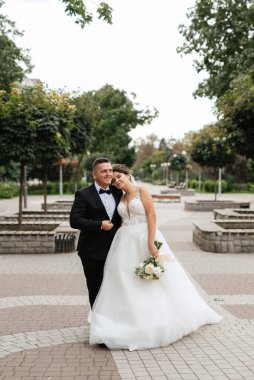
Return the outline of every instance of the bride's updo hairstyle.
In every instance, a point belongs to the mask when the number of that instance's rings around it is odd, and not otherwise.
[[[122,174],[130,175],[131,177],[132,172],[133,171],[126,166],[127,165],[121,164],[115,164],[113,167],[113,172],[124,173]]]

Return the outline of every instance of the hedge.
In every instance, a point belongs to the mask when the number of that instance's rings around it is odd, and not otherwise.
[[[19,192],[19,186],[15,183],[10,182],[6,183],[4,182],[0,182],[0,199],[6,199],[11,198],[13,197],[18,196]]]

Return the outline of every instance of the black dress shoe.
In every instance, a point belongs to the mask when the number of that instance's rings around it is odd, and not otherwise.
[[[98,343],[97,345],[102,348],[107,348],[107,346],[103,343]]]

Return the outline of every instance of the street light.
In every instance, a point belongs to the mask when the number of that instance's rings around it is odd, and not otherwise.
[[[153,171],[156,167],[156,164],[150,164],[150,168],[153,173]],[[151,178],[152,180],[153,183],[153,178]]]
[[[190,167],[192,166],[188,165],[188,158],[187,153],[184,149],[181,153],[184,157],[185,155],[187,166],[186,164],[185,171],[185,188],[188,189],[188,170],[192,168]]]
[[[63,194],[63,167],[67,162],[67,160],[65,159],[61,159],[59,162],[59,195],[62,196]]]
[[[171,163],[169,162],[164,162],[160,164],[162,165],[160,166],[164,169],[165,175],[165,180],[167,186],[168,184],[168,168],[170,167]]]

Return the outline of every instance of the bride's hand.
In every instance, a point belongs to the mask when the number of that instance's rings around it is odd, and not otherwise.
[[[156,259],[158,257],[159,253],[159,252],[155,245],[154,244],[150,244],[152,245],[149,245],[149,250],[152,257]]]

